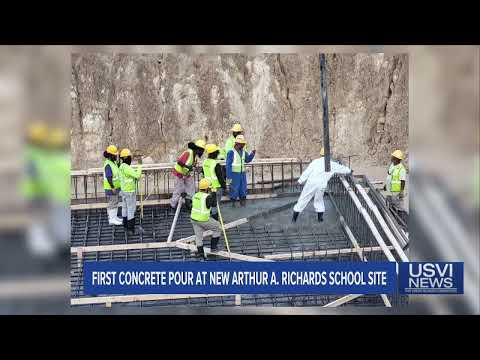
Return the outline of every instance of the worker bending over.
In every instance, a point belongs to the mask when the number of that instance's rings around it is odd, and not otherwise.
[[[314,207],[317,214],[317,218],[319,222],[323,222],[323,215],[325,211],[324,201],[323,198],[325,189],[327,188],[328,182],[334,174],[351,174],[351,169],[334,161],[330,161],[330,172],[326,172],[325,167],[324,150],[323,146],[320,153],[321,157],[312,161],[307,168],[302,174],[298,181],[299,185],[305,185],[297,202],[297,203],[294,207],[292,222],[296,222],[298,216],[306,207],[312,198],[314,198]]]
[[[175,177],[174,190],[170,202],[170,206],[175,210],[182,193],[186,193],[186,197],[185,202],[188,209],[191,208],[192,197],[195,192],[195,187],[193,175],[193,170],[197,163],[197,159],[202,156],[206,145],[204,140],[200,139],[194,143],[192,142],[188,143],[187,148],[178,159],[172,172]]]
[[[114,145],[109,145],[103,155],[105,159],[103,167],[103,187],[108,201],[107,208],[108,221],[110,225],[122,225],[122,220],[117,216],[118,212],[120,188],[121,188],[118,163],[118,148]]]
[[[386,183],[384,187],[384,191],[388,191],[390,197],[391,196],[392,203],[400,209],[403,210],[403,206],[404,192],[406,180],[406,170],[402,162],[404,156],[401,150],[395,150],[391,155],[391,163],[388,170],[387,174]]]
[[[207,256],[204,250],[203,243],[203,232],[210,230],[212,231],[211,245],[211,252],[217,251],[221,228],[219,222],[210,216],[211,210],[217,206],[217,202],[215,193],[208,192],[211,185],[209,181],[205,178],[202,178],[199,183],[199,191],[194,195],[192,200],[191,219],[195,234],[195,240],[197,248],[197,255],[202,258],[207,259]]]
[[[207,153],[208,158],[203,161],[203,169],[204,177],[210,182],[211,186],[211,190],[216,193],[216,200],[220,204],[223,193],[226,189],[226,183],[224,173],[221,165],[217,162],[217,158],[219,154],[219,147],[214,144],[207,144],[205,148]],[[212,217],[218,221],[217,207],[212,207]]]
[[[122,162],[119,168],[120,180],[121,185],[122,207],[123,226],[127,229],[129,234],[134,234],[135,232],[136,189],[136,181],[141,178],[142,171],[141,164],[135,169],[131,167],[132,155],[129,149],[123,149],[120,153],[120,158]]]
[[[220,149],[219,159],[226,159],[226,157],[229,151],[233,149],[235,144],[235,140],[238,135],[244,135],[244,133],[243,129],[239,123],[235,123],[231,129],[232,133],[227,139],[226,141],[223,149]],[[246,146],[245,149],[248,153],[248,150]]]
[[[230,189],[230,198],[232,201],[232,206],[235,207],[235,202],[239,197],[241,206],[245,206],[245,201],[247,194],[247,184],[245,164],[252,162],[256,152],[254,149],[249,155],[244,149],[246,142],[243,135],[238,135],[235,140],[234,148],[227,153],[226,165],[227,179],[227,184]]]

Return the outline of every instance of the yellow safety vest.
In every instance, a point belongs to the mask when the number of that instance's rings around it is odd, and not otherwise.
[[[233,149],[234,156],[232,164],[232,172],[236,173],[240,173],[245,171],[245,151],[242,151],[242,155],[241,157],[235,149]]]
[[[217,177],[215,172],[215,168],[218,162],[214,159],[205,159],[203,163],[203,170],[205,178],[209,180],[213,189],[216,189],[221,187],[220,183]]]
[[[112,172],[112,181],[115,189],[119,189],[121,186],[119,174],[119,169],[118,165],[109,159],[106,159],[104,163],[104,190],[110,190],[112,189],[106,177],[105,170],[106,166],[109,164]]]
[[[404,170],[403,164],[399,164],[393,167],[391,175],[390,186],[390,192],[401,192],[401,185],[400,174],[402,170],[403,168]]]
[[[210,209],[207,208],[206,204],[206,200],[208,196],[208,194],[203,192],[198,192],[193,196],[192,200],[192,204],[191,217],[194,221],[205,222],[209,220],[210,216]]]

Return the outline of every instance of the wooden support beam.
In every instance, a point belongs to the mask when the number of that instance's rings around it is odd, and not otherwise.
[[[139,295],[125,295],[107,296],[89,297],[71,298],[71,305],[85,305],[104,304],[108,307],[109,304],[118,303],[122,303],[142,301],[170,300],[183,299],[203,298],[216,297],[223,297],[236,296],[233,294],[143,294]]]
[[[244,261],[258,262],[262,262],[273,261],[268,259],[256,257],[235,253],[230,252],[222,251],[211,252],[210,248],[204,246],[204,250],[207,255],[213,255],[233,259]],[[179,249],[189,250],[193,252],[197,252],[197,249],[195,245],[185,244],[187,243],[176,242],[176,247],[181,248]]]

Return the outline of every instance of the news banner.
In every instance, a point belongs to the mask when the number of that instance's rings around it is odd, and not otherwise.
[[[275,262],[232,262],[228,261],[206,262],[124,262],[120,261],[104,262],[88,262],[84,263],[84,292],[89,295],[134,294],[275,294],[447,294],[463,294],[463,262],[407,262],[397,264],[393,262],[310,262],[295,261]]]

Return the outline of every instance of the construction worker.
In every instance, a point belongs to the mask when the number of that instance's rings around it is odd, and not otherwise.
[[[103,167],[103,173],[104,177],[103,184],[106,197],[108,201],[107,210],[108,220],[110,225],[122,225],[122,220],[118,216],[119,197],[121,184],[120,183],[118,160],[118,148],[114,145],[109,145],[103,154],[105,159]]]
[[[225,143],[224,149],[220,149],[219,159],[226,159],[226,157],[229,151],[233,149],[235,144],[235,140],[238,135],[243,135],[244,132],[243,129],[239,123],[235,123],[231,129],[232,133],[227,139]],[[246,146],[245,149],[248,153],[248,150]]]
[[[240,197],[240,205],[244,207],[247,193],[247,184],[245,164],[251,162],[255,155],[256,151],[254,149],[251,153],[247,153],[244,149],[246,142],[243,135],[238,135],[235,139],[235,143],[234,148],[227,153],[226,165],[227,179],[227,184],[230,189],[230,198],[232,201],[232,206],[235,207],[236,200]]]
[[[58,254],[62,254],[69,253],[70,237],[70,177],[71,163],[69,149],[70,151],[70,144],[65,129],[59,128],[54,128],[50,130],[47,142],[49,150],[48,155],[48,161],[45,161],[44,167],[48,181],[45,181],[48,195],[49,213],[49,223],[52,245]]]
[[[34,256],[45,259],[53,255],[53,250],[47,224],[48,212],[48,198],[47,185],[44,168],[44,164],[48,164],[48,150],[47,141],[49,129],[45,123],[41,122],[37,122],[28,126],[26,137],[25,151],[24,155],[25,173],[20,185],[21,192],[27,202],[28,209],[31,220],[27,230],[27,246]]]
[[[136,181],[141,178],[142,170],[141,164],[135,169],[131,167],[132,157],[131,151],[128,149],[123,149],[120,153],[121,164],[119,168],[121,191],[120,195],[122,196],[122,209],[123,225],[129,234],[135,234],[135,221],[136,199]]]
[[[195,234],[195,240],[197,248],[197,255],[202,258],[208,259],[203,247],[203,232],[210,230],[212,231],[211,245],[211,252],[217,251],[221,228],[219,222],[210,216],[211,210],[212,209],[217,206],[217,199],[215,193],[209,192],[211,184],[205,177],[199,181],[199,191],[194,195],[192,200],[191,219]]]
[[[304,172],[303,172],[298,181],[299,185],[305,185],[297,202],[293,209],[293,215],[292,222],[296,222],[299,214],[304,210],[312,198],[314,198],[314,207],[317,214],[317,220],[322,223],[325,210],[323,196],[329,180],[335,174],[351,174],[351,169],[336,162],[331,160],[330,165],[330,172],[326,172],[325,169],[324,148],[322,147],[320,154],[321,157],[312,161]]]
[[[404,192],[406,180],[406,170],[402,162],[404,155],[401,150],[395,150],[391,155],[391,163],[388,170],[387,174],[386,183],[384,186],[383,190],[388,192],[393,205],[394,205],[401,210],[403,210],[403,206]]]
[[[193,175],[193,170],[197,163],[197,159],[202,156],[205,149],[206,144],[204,140],[200,139],[194,143],[192,142],[188,143],[187,148],[177,160],[174,168],[171,173],[175,176],[174,189],[170,203],[171,208],[176,209],[179,200],[184,192],[185,202],[187,209],[191,209],[192,198],[195,192],[195,187]]]
[[[216,193],[216,198],[218,203],[220,203],[223,193],[226,189],[226,183],[223,170],[221,165],[217,162],[217,158],[219,154],[220,148],[215,144],[207,144],[205,148],[208,157],[203,163],[203,169],[204,177],[210,182],[211,186],[211,190]],[[218,221],[217,206],[212,209],[212,217]]]

